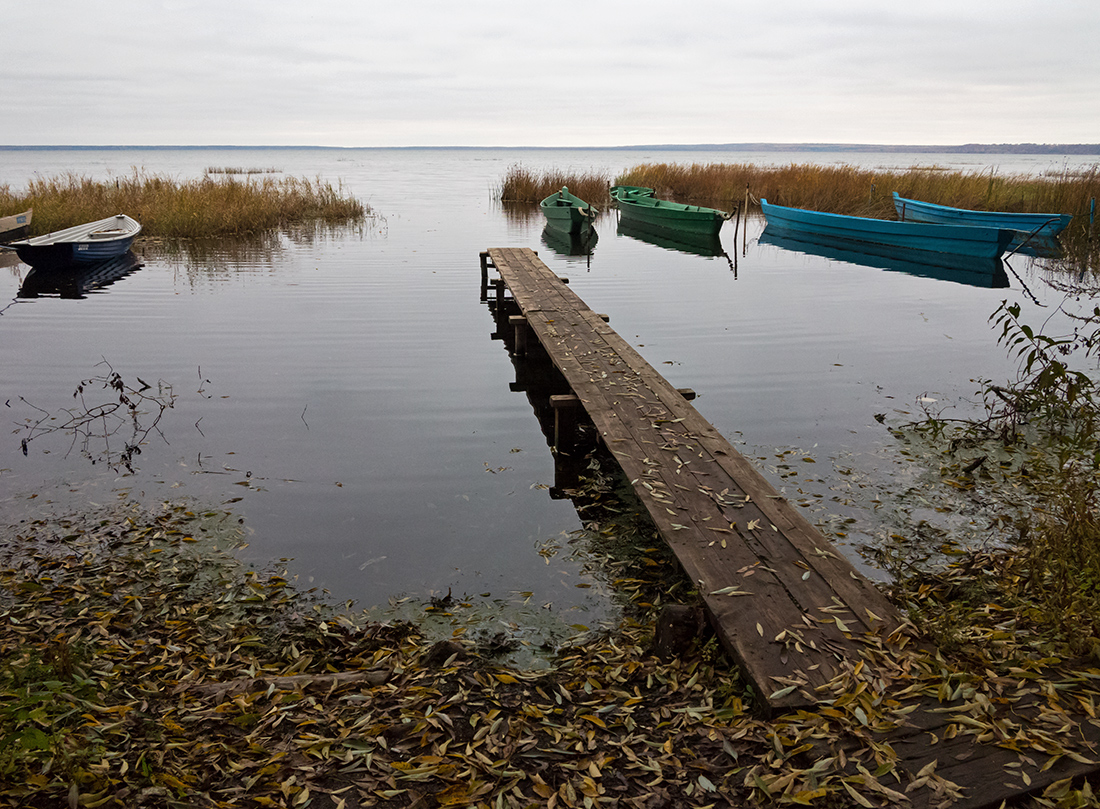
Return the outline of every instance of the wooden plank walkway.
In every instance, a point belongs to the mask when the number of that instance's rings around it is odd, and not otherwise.
[[[529,250],[500,248],[482,253],[483,296],[489,267],[500,272],[499,296],[506,284],[528,325],[584,406],[603,441],[625,471],[660,532],[702,594],[718,636],[770,711],[808,706],[832,693],[813,694],[837,674],[842,660],[858,663],[864,634],[887,633],[902,622],[895,608],[828,543],[675,389]],[[968,726],[966,699],[917,698],[900,727],[871,733],[874,744],[887,745],[897,753],[895,789],[930,782],[906,795],[911,809],[990,809],[1035,793],[1063,779],[1095,777],[1100,768],[1100,722],[1079,714],[1071,725],[1066,709],[1076,698],[1035,688],[1023,702],[993,699],[978,731]],[[1031,727],[1047,730],[1062,726],[1076,728],[1061,739],[1073,752],[1048,758],[1043,744],[1031,746],[1009,731]],[[948,796],[936,785],[935,778],[959,785],[962,795]],[[855,777],[860,761],[849,759],[847,769]],[[1008,690],[1025,688],[1005,674]],[[836,755],[836,750],[822,749],[819,757]]]
[[[783,709],[815,703],[814,689],[836,676],[840,659],[857,660],[863,634],[889,632],[902,621],[891,603],[776,491],[686,399],[528,249],[499,248],[485,252],[482,262],[497,269],[531,328],[586,409],[601,438],[627,475],[662,535],[701,594],[720,640],[770,709]]]

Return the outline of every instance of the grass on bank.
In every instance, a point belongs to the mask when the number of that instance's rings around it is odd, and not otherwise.
[[[141,223],[143,237],[188,238],[255,234],[302,222],[317,221],[336,223],[360,221],[369,214],[369,208],[342,189],[320,179],[222,176],[181,181],[137,171],[108,183],[71,173],[55,177],[33,179],[22,192],[0,186],[0,211],[11,212],[34,208],[30,235],[38,235],[123,212]]]

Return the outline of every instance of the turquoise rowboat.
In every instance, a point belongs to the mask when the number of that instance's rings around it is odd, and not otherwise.
[[[552,194],[541,201],[540,206],[549,224],[569,234],[577,234],[583,229],[589,227],[598,213],[596,209],[583,200],[569,192],[568,188],[563,186],[561,190]]]
[[[850,241],[882,245],[929,252],[949,253],[982,258],[999,258],[1013,239],[1014,231],[1010,229],[963,225],[950,225],[876,219],[820,212],[773,205],[762,199],[761,205],[767,224],[791,233],[808,233]]]
[[[716,209],[678,203],[655,198],[653,189],[630,186],[612,186],[611,195],[619,207],[623,220],[643,226],[663,228],[670,230],[696,234],[713,235],[718,233],[722,225],[732,215]]]
[[[898,219],[902,221],[979,226],[1011,229],[1025,234],[1047,236],[1053,236],[1065,229],[1073,218],[1070,214],[1020,213],[968,210],[903,198],[894,191],[893,196]]]

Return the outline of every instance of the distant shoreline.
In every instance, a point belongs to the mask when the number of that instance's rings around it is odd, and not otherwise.
[[[1043,144],[1029,143],[1007,144],[907,145],[827,143],[727,143],[723,144],[659,144],[600,147],[481,146],[403,146],[349,147],[313,146],[239,145],[0,145],[0,151],[168,151],[172,150],[203,151],[295,151],[318,150],[348,151],[357,150],[488,151],[645,151],[768,152],[821,152],[939,154],[1026,154],[1049,155],[1100,155],[1100,144]]]

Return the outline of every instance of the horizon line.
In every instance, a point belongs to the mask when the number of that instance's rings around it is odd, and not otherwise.
[[[266,145],[218,144],[56,144],[46,145],[16,144],[0,145],[0,150],[12,151],[91,150],[395,150],[450,150],[623,151],[657,150],[664,151],[826,151],[879,152],[1060,154],[1100,154],[1100,143],[1033,143],[896,144],[805,142],[744,142],[740,143],[647,144],[608,146],[478,146],[457,145],[435,146],[416,145],[408,146],[338,146],[271,144]]]

